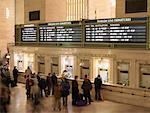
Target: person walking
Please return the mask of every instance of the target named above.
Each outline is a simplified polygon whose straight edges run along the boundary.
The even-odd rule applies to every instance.
[[[31,91],[31,87],[32,83],[31,85],[31,80],[29,76],[29,74],[26,78],[26,95],[28,100],[30,97],[31,92],[29,91]]]
[[[34,74],[31,78],[32,82],[33,82],[31,87],[31,91],[32,97],[33,102],[35,105],[39,103],[39,99],[38,101],[39,97],[39,93],[40,91],[38,85],[38,81],[36,77],[35,76]]]
[[[56,84],[54,87],[54,102],[52,103],[54,103],[53,107],[54,111],[57,110],[61,111],[61,91],[62,89],[60,84]]]
[[[72,82],[72,105],[76,105],[76,103],[78,99],[79,92],[77,78],[78,80],[78,76],[75,76],[75,78]]]
[[[99,74],[95,79],[94,81],[95,89],[95,100],[102,100],[101,96],[101,92],[102,80]]]
[[[14,82],[15,86],[17,86],[18,76],[18,71],[16,67],[17,66],[14,66],[13,73]]]
[[[83,90],[83,94],[85,98],[86,104],[87,102],[87,97],[90,105],[92,100],[91,99],[90,90],[92,89],[92,85],[90,80],[88,78],[86,74],[83,82],[83,83],[81,87]]]

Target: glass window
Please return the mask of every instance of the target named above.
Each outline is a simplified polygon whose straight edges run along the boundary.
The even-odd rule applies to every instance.
[[[85,59],[81,59],[80,66],[80,79],[84,79],[85,74],[86,75],[90,75],[90,67],[89,69],[90,65],[90,61]]]
[[[45,72],[45,57],[43,56],[38,56],[38,72],[42,73],[43,75]]]
[[[147,12],[147,0],[126,0],[125,5],[125,12],[128,13],[134,13],[143,12]]]
[[[108,59],[104,59],[102,58],[98,60],[97,60],[98,74],[100,74],[100,75],[102,79],[102,83],[108,83],[109,81],[109,71],[110,63]],[[96,74],[96,76],[97,76],[97,75]]]
[[[51,69],[51,73],[56,73],[56,75],[59,75],[59,67],[58,69],[59,65],[58,67],[59,62],[59,58],[57,57],[51,57],[51,63],[50,61]]]
[[[117,66],[118,77],[117,84],[123,85],[127,85],[128,87],[129,83],[129,63],[118,63]]]
[[[150,88],[150,64],[140,64],[140,81],[139,86],[143,88]]]
[[[40,11],[32,11],[30,12],[29,13],[29,21],[40,20]]]

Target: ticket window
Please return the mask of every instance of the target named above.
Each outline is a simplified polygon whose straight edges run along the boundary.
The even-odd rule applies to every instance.
[[[139,86],[142,88],[146,88],[150,89],[150,64],[140,64],[140,81]]]
[[[100,58],[102,59],[97,60],[98,74],[100,74],[100,75],[102,79],[102,83],[108,83],[109,81],[109,64],[110,66],[109,61],[110,60],[106,59]],[[97,75],[96,74],[96,76],[97,76]]]
[[[129,84],[129,63],[118,63],[117,68],[118,73],[118,77],[117,84],[122,85],[128,86]]]
[[[85,74],[86,75],[90,75],[90,67],[89,69],[90,65],[90,61],[88,60],[81,60],[80,67],[80,79],[84,79]]]
[[[65,70],[66,70],[68,75],[66,76],[69,78],[71,78],[73,73],[73,66],[69,65],[65,65]]]
[[[34,62],[33,64],[34,58],[34,54],[22,53],[15,53],[14,51],[14,66],[17,66],[18,71],[21,72],[25,72],[25,71],[27,68],[29,66],[33,73],[34,71]]]
[[[51,73],[56,73],[56,75],[59,75],[59,65],[58,67],[59,62],[59,58],[57,57],[52,57],[51,60],[51,65],[50,63],[51,67]]]
[[[24,69],[23,64],[23,60],[18,60],[17,63],[17,67],[19,72],[23,72],[23,67]]]
[[[40,63],[39,61],[38,66],[38,72],[42,73],[43,75],[45,72],[45,64],[44,63]]]
[[[69,55],[67,56],[63,55],[65,56],[61,56],[61,75],[65,69],[67,71],[66,76],[68,78],[73,78],[74,74],[73,76],[74,72],[74,56]]]
[[[45,74],[45,58],[43,56],[39,56],[38,59],[38,72],[43,73],[41,74]]]

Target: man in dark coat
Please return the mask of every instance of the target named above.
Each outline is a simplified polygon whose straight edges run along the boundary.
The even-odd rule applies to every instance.
[[[102,100],[100,94],[101,87],[102,83],[102,80],[99,74],[95,79],[94,81],[95,89],[95,100]]]
[[[83,89],[83,93],[85,98],[86,104],[87,102],[87,97],[89,101],[89,103],[90,105],[92,101],[91,98],[90,92],[92,88],[92,86],[91,82],[87,77],[87,75],[85,75],[85,78],[81,87]]]
[[[51,94],[52,86],[51,73],[49,73],[46,80],[47,85],[48,89],[48,95],[50,95]]]
[[[41,93],[41,97],[43,97],[43,91],[44,89],[45,96],[48,97],[46,90],[46,85],[47,87],[46,81],[46,77],[43,75],[41,75],[40,80],[40,87]]]
[[[52,95],[54,95],[54,87],[57,83],[57,78],[55,73],[53,73],[51,77],[52,87]]]
[[[79,92],[77,78],[78,80],[78,76],[75,76],[75,78],[72,82],[72,105],[76,105],[77,100],[78,98]]]
[[[15,86],[17,86],[18,76],[18,69],[17,71],[16,66],[14,66],[13,73],[14,82]]]

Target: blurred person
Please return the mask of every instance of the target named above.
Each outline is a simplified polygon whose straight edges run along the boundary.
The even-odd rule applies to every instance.
[[[62,85],[62,91],[63,105],[66,106],[67,106],[68,96],[70,92],[70,86],[69,82],[66,78],[62,78],[61,87]]]
[[[32,72],[29,66],[28,66],[26,70],[25,71],[25,79],[27,76],[31,77],[32,73]]]
[[[52,87],[52,82],[51,73],[49,73],[46,80],[47,85],[48,89],[48,95],[52,94],[51,93]]]
[[[94,81],[95,89],[95,100],[102,100],[101,95],[100,96],[101,92],[100,94],[101,90],[102,80],[99,74],[95,79]]]
[[[54,95],[54,87],[57,83],[57,78],[55,73],[53,73],[51,77],[52,85],[52,95]]]
[[[8,87],[3,83],[2,79],[0,79],[0,113],[7,113],[7,106],[10,102],[10,91]]]
[[[40,85],[41,97],[43,97],[43,91],[44,89],[45,96],[48,97],[47,95],[46,88],[47,84],[46,83],[46,77],[43,75],[41,75],[40,78]]]
[[[90,90],[92,89],[92,85],[90,80],[89,80],[87,75],[86,74],[83,82],[83,83],[81,87],[83,89],[83,93],[85,98],[86,104],[87,102],[87,97],[90,105],[92,101],[91,98]]]
[[[79,92],[77,78],[78,80],[78,76],[75,76],[75,78],[72,82],[72,105],[76,105],[77,100],[78,98]]]
[[[62,88],[60,84],[56,84],[54,87],[54,103],[53,108],[54,106],[54,111],[57,110],[61,111],[61,92]]]
[[[31,98],[30,97],[31,85],[32,85],[31,82],[29,75],[27,76],[26,77],[26,91],[27,99]]]
[[[18,76],[18,71],[16,67],[17,66],[14,66],[13,73],[14,82],[15,86],[17,86]]]
[[[32,82],[33,82],[31,86],[31,90],[32,98],[34,104],[38,104],[39,100],[38,102],[39,94],[39,92],[38,81],[36,77],[35,76],[34,74],[31,78]]]

